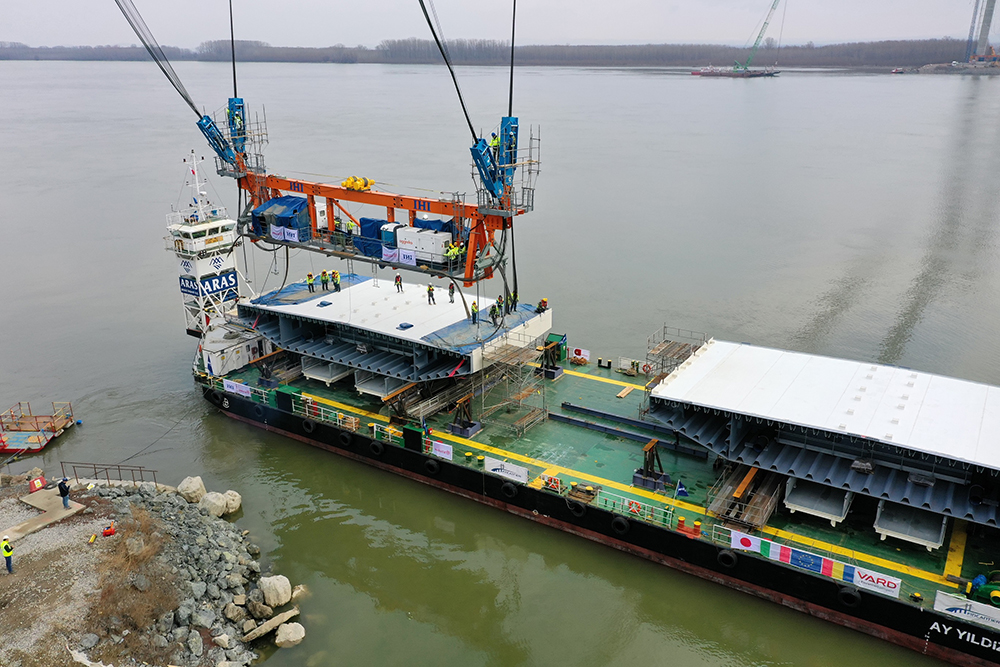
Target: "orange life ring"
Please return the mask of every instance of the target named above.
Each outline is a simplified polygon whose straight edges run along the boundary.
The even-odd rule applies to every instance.
[[[642,368],[642,370],[644,374],[648,374],[651,370],[651,366],[649,364],[645,364]]]
[[[638,501],[630,500],[628,502],[628,512],[638,515],[641,513],[641,505]]]

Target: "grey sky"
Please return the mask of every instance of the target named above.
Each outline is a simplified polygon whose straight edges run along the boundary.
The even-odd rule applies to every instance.
[[[743,45],[751,36],[768,9],[769,0],[521,0],[518,5],[518,42],[524,44],[647,43],[713,42]],[[325,0],[234,0],[236,36],[282,46],[375,45],[384,38],[430,37],[416,0],[354,0],[349,2]],[[783,36],[783,43],[860,41],[950,36],[966,38],[974,0],[788,0]],[[19,41],[33,46],[127,44],[138,42],[112,0],[0,0],[0,41]],[[228,0],[133,0],[160,44],[194,47],[203,41],[228,37]],[[510,0],[436,0],[435,4],[446,38],[509,38]],[[783,0],[767,34],[778,38],[786,6]]]

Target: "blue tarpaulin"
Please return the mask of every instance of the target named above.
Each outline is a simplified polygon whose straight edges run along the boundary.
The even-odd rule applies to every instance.
[[[252,211],[252,225],[254,233],[258,235],[263,234],[266,229],[265,225],[274,225],[294,229],[311,229],[311,221],[308,208],[308,200],[302,197],[292,196],[283,196],[269,200]]]
[[[360,224],[360,236],[355,236],[353,240],[355,247],[364,255],[370,257],[376,257],[380,258],[382,255],[381,230],[382,225],[387,224],[386,220],[375,219],[362,217],[358,221]]]
[[[436,231],[441,231],[448,232],[454,235],[456,230],[455,229],[454,220],[430,219],[423,219],[417,218],[414,222],[414,226],[421,229],[430,229]]]

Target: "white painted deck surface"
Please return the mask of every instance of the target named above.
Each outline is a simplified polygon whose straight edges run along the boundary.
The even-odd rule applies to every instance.
[[[409,341],[419,341],[425,336],[463,321],[470,322],[457,290],[454,304],[449,303],[447,282],[434,280],[436,305],[428,305],[426,284],[404,283],[403,293],[398,293],[391,279],[381,279],[377,288],[371,280],[343,287],[339,293],[332,291],[322,292],[317,278],[316,284],[317,296],[296,304],[256,304],[257,308],[274,312],[301,316],[333,323],[344,323]],[[486,319],[483,334],[491,333],[493,329],[489,322],[488,312],[495,299],[479,299],[480,315]],[[403,322],[413,324],[408,330],[397,328]],[[470,308],[476,295],[465,295]],[[328,306],[320,307],[321,302],[330,302]]]
[[[919,451],[1000,469],[1000,388],[912,370],[728,342],[712,340],[653,389],[652,396],[803,426],[858,435]]]

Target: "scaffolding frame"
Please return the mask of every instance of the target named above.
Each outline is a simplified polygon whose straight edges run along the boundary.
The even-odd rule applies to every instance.
[[[650,394],[655,387],[672,372],[680,366],[711,339],[706,333],[674,327],[664,324],[647,338],[645,363],[643,368],[647,379],[644,394],[639,411],[640,417],[647,415],[649,408]]]
[[[480,407],[479,420],[485,424],[492,424],[506,428],[520,438],[533,426],[547,419],[547,411],[544,382],[536,372],[545,335],[535,337],[509,332],[483,345],[483,370],[475,378]]]

